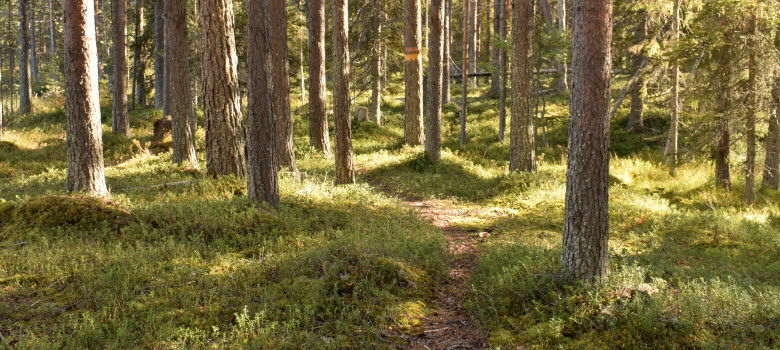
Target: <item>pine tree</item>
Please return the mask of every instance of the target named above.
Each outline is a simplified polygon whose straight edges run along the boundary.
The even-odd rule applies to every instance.
[[[274,108],[276,140],[276,166],[289,168],[292,172],[297,172],[293,139],[293,122],[290,109],[290,95],[288,47],[286,0],[270,0],[271,39],[273,79],[272,79],[274,98]]]
[[[411,145],[419,145],[424,142],[423,117],[423,104],[422,100],[423,90],[423,72],[421,52],[421,25],[422,21],[420,7],[420,0],[404,0],[404,11],[406,14],[404,28],[405,63],[404,70],[405,92],[405,121],[404,136],[406,144]]]
[[[126,39],[127,5],[126,0],[111,0],[113,22],[112,23],[112,39],[113,45],[112,49],[113,63],[113,96],[112,119],[112,131],[116,134],[127,136],[129,135],[128,106],[127,108],[127,73],[128,75],[127,60]]]
[[[336,137],[335,167],[336,171],[336,184],[349,184],[354,183],[355,177],[353,164],[350,107],[350,85],[349,78],[350,72],[348,26],[348,0],[334,0],[333,9],[333,36],[332,41],[333,45],[334,89],[334,117]]]
[[[444,10],[443,0],[431,0],[429,10],[429,35],[428,56],[429,60],[428,89],[428,117],[425,122],[425,154],[427,159],[431,162],[438,162],[441,158],[441,129],[440,125],[441,121],[442,101],[441,87],[442,83],[443,39],[443,27],[442,14]]]
[[[331,155],[327,115],[326,91],[325,52],[325,8],[323,0],[310,0],[307,2],[308,8],[308,20],[309,36],[308,40],[309,54],[309,110],[310,140],[311,146],[320,151],[327,157]]]
[[[536,171],[535,153],[534,124],[531,108],[532,98],[532,83],[533,73],[532,50],[533,4],[530,0],[517,0],[513,8],[512,63],[513,70],[512,75],[512,121],[510,135],[510,171]]]

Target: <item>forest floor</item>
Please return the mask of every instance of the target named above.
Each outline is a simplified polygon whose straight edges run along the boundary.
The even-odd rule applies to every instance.
[[[202,169],[172,165],[166,145],[151,146],[152,123],[160,113],[150,109],[132,111],[130,139],[110,133],[110,106],[103,109],[104,150],[111,200],[98,200],[65,194],[65,120],[60,96],[36,99],[36,114],[10,117],[4,140],[0,142],[0,347],[33,348],[151,348],[158,349],[269,348],[355,349],[378,348],[491,348],[495,349],[776,348],[780,346],[780,193],[762,190],[755,205],[746,206],[741,202],[742,180],[737,176],[731,191],[713,186],[711,163],[687,154],[676,178],[669,175],[660,158],[666,112],[658,101],[647,101],[645,130],[633,134],[623,130],[624,108],[612,124],[610,184],[610,277],[601,283],[568,284],[558,278],[566,168],[566,99],[554,98],[545,103],[545,127],[539,129],[539,172],[532,174],[507,173],[508,140],[497,142],[496,101],[483,98],[484,85],[471,93],[467,145],[458,145],[457,105],[445,106],[442,161],[434,165],[424,161],[421,147],[403,146],[403,87],[399,76],[393,76],[383,103],[385,126],[357,122],[352,129],[356,166],[362,171],[358,185],[333,186],[333,162],[309,148],[304,105],[294,96],[296,154],[303,176],[280,175],[281,206],[276,210],[259,210],[245,198],[245,180],[233,177],[209,178]],[[685,132],[682,141],[688,151],[704,142]],[[200,161],[204,161],[202,128],[197,133]],[[154,188],[144,186],[174,182],[184,185]],[[733,164],[739,164],[737,148]]]

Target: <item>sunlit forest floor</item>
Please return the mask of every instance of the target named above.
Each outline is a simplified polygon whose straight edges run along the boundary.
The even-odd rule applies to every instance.
[[[444,199],[473,215],[458,217],[452,224],[476,236],[487,231],[490,237],[478,238],[478,260],[467,284],[466,309],[488,335],[489,345],[502,349],[529,348],[775,348],[780,346],[780,210],[778,193],[760,192],[757,204],[746,208],[741,201],[741,178],[730,191],[714,187],[710,162],[689,157],[672,178],[660,160],[666,111],[648,105],[646,130],[641,133],[623,132],[624,116],[613,121],[610,218],[610,278],[602,284],[567,285],[557,280],[565,188],[566,99],[553,97],[545,106],[545,132],[540,131],[538,174],[507,174],[508,141],[497,142],[496,100],[481,98],[488,86],[473,90],[468,125],[469,142],[463,148],[457,144],[457,104],[445,108],[443,162],[434,166],[424,163],[420,148],[403,147],[403,86],[393,78],[383,104],[386,125],[354,124],[355,163],[361,175],[358,185],[333,187],[333,164],[307,147],[305,107],[293,94],[297,153],[301,175],[281,174],[282,205],[277,211],[258,211],[245,198],[244,180],[235,178],[208,179],[202,169],[171,165],[169,152],[150,146],[156,110],[137,110],[131,113],[132,138],[126,139],[110,134],[110,108],[103,109],[104,139],[110,202],[67,195],[64,190],[66,159],[64,116],[61,97],[40,99],[34,115],[12,118],[0,150],[0,342],[20,348],[402,348],[409,336],[420,334],[421,321],[429,312],[434,288],[446,275],[445,241],[441,232],[397,198]],[[199,155],[204,166],[203,130],[199,130]],[[148,187],[153,184],[192,181],[171,187]]]

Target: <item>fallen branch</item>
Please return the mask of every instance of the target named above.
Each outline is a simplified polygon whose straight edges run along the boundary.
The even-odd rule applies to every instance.
[[[629,81],[624,87],[621,92],[619,96],[616,100],[611,111],[610,110],[609,118],[612,119],[626,97],[629,91],[631,91],[638,82],[640,77],[645,73],[653,67],[649,63],[649,58],[645,57],[641,63],[639,67],[632,76]]]

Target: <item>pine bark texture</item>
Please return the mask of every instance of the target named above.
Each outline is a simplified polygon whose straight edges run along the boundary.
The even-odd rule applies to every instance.
[[[497,47],[498,55],[497,79],[493,79],[496,83],[498,91],[499,125],[498,137],[499,141],[503,142],[505,138],[506,128],[506,57],[505,49],[500,45],[494,45]],[[502,38],[506,37],[507,33],[506,8],[505,9],[506,0],[496,0],[497,8],[497,16],[500,22],[498,27],[499,29],[497,35]]]
[[[293,138],[293,122],[290,109],[290,92],[287,23],[286,0],[270,0],[271,39],[273,79],[274,107],[276,139],[275,153],[277,167],[288,167],[293,172],[297,171]]]
[[[154,60],[155,90],[155,107],[158,109],[163,109],[165,102],[165,65],[164,54],[165,46],[164,42],[165,34],[164,24],[165,20],[164,5],[164,0],[154,0]]]
[[[462,49],[461,92],[461,99],[460,122],[461,127],[460,140],[459,139],[461,145],[465,145],[465,128],[468,111],[468,100],[469,84],[468,73],[470,70],[470,40],[471,36],[470,34],[471,8],[469,7],[475,5],[469,1],[463,1],[463,21],[462,25],[463,31]]]
[[[720,100],[718,104],[717,114],[718,114],[716,137],[714,153],[715,157],[715,179],[718,186],[729,188],[731,187],[730,165],[730,140],[731,136],[729,114],[732,108],[732,95],[730,58],[728,56],[728,50],[724,50],[727,52],[721,52],[719,60],[721,63],[719,67],[721,76],[718,82],[718,87]]]
[[[29,38],[30,23],[29,18],[29,0],[19,0],[19,59],[20,63],[19,93],[19,114],[29,114],[32,110],[32,97],[30,43]]]
[[[198,166],[195,146],[194,131],[192,124],[194,118],[192,93],[190,85],[189,62],[188,63],[189,50],[186,15],[186,0],[165,0],[165,11],[166,15],[165,26],[166,88],[165,88],[167,108],[172,120],[173,162],[177,164],[188,163],[193,166]]]
[[[531,0],[517,0],[513,7],[512,65],[512,120],[510,134],[510,171],[526,171],[531,172],[536,171],[534,129],[534,122],[531,107],[533,97],[532,92],[533,65],[532,54],[533,4]]]
[[[424,143],[423,117],[423,103],[422,99],[423,91],[423,71],[421,51],[421,27],[422,21],[420,7],[420,0],[404,0],[405,10],[404,36],[405,56],[404,76],[405,84],[405,118],[404,137],[407,145],[420,145]]]
[[[100,113],[98,81],[98,63],[94,11],[94,2],[90,0],[63,0],[64,37],[65,110],[67,117],[67,190],[73,192],[83,192],[96,196],[107,196],[108,192],[105,180],[102,143],[102,131]]]
[[[755,175],[756,153],[756,116],[759,103],[758,88],[758,42],[757,40],[758,30],[756,9],[753,13],[749,24],[750,30],[750,37],[748,40],[749,49],[748,78],[746,109],[746,147],[745,176],[745,184],[743,198],[746,204],[752,204],[755,200]]]
[[[452,6],[452,0],[444,0],[445,11],[444,14],[444,36],[443,68],[442,73],[443,77],[442,86],[442,104],[447,106],[451,101],[451,62],[451,54],[452,32],[451,28]]]
[[[772,107],[769,123],[769,131],[765,143],[766,154],[762,182],[762,187],[776,190],[780,189],[780,67],[776,68],[771,94]],[[780,49],[780,27],[778,27],[775,36],[775,48]]]
[[[499,55],[502,49],[500,45],[493,45],[492,48],[491,59],[494,72],[496,74],[491,81],[491,88],[487,96],[493,96],[497,97],[499,93],[499,86],[501,78],[499,75],[501,74],[500,69]],[[500,38],[502,30],[501,26],[502,24],[502,17],[504,17],[504,2],[507,0],[494,0],[493,7],[493,31],[495,36]],[[492,41],[494,38],[490,38]]]
[[[207,172],[211,176],[224,175],[245,176],[245,133],[239,96],[238,67],[238,58],[236,50],[233,0],[200,0],[203,39],[204,93],[204,108],[206,124],[206,150]]]
[[[372,85],[371,89],[372,93],[371,100],[371,104],[369,110],[369,120],[379,125],[382,125],[382,113],[381,109],[382,93],[382,64],[383,44],[382,37],[383,25],[382,10],[379,9],[373,20],[373,33],[374,41],[370,61],[370,67],[372,79]]]
[[[335,144],[336,149],[335,156],[336,184],[351,184],[355,182],[355,176],[353,163],[350,109],[350,72],[348,26],[348,0],[335,0],[333,4],[333,34],[332,41],[333,45],[334,91],[333,96],[334,100]]]
[[[679,143],[679,128],[681,108],[680,93],[680,68],[678,60],[673,59],[672,105],[672,111],[667,142],[665,149],[666,160],[670,167],[670,171],[673,175],[676,174],[676,168],[678,163]],[[674,18],[673,28],[673,32],[675,43],[679,42],[680,36],[680,0],[674,0],[673,14]]]
[[[611,0],[577,0],[574,7],[573,40],[571,118],[569,128],[569,151],[562,259],[563,275],[570,279],[598,279],[606,277],[608,268],[608,199],[609,141],[609,94],[611,69],[612,5]]]
[[[127,5],[126,0],[111,0],[112,14],[112,38],[113,74],[114,78],[113,89],[112,118],[112,131],[116,134],[127,136],[129,135],[129,130],[127,90],[127,78],[128,74],[127,55],[126,29],[127,23]]]
[[[277,168],[275,161],[275,126],[273,108],[272,82],[273,72],[271,65],[271,33],[269,13],[270,7],[267,0],[247,0],[246,9],[248,21],[247,40],[248,91],[249,108],[247,150],[247,163],[248,197],[253,201],[264,202],[273,207],[279,206],[279,199]]]
[[[442,16],[444,9],[443,0],[431,0],[429,10],[429,35],[428,56],[429,60],[428,89],[428,117],[425,123],[425,154],[427,159],[432,162],[438,162],[441,158],[441,124],[442,97],[441,90],[442,80],[443,28]]]
[[[308,0],[308,22],[309,35],[308,39],[309,55],[309,110],[310,142],[311,146],[320,151],[328,158],[331,154],[328,126],[326,97],[325,38],[325,8],[323,0]]]
[[[478,39],[479,41],[478,23],[479,5],[478,0],[467,0],[469,3],[469,49],[468,53],[469,61],[469,73],[477,73],[478,53]],[[475,77],[470,79],[473,86],[476,86],[479,78]]]

